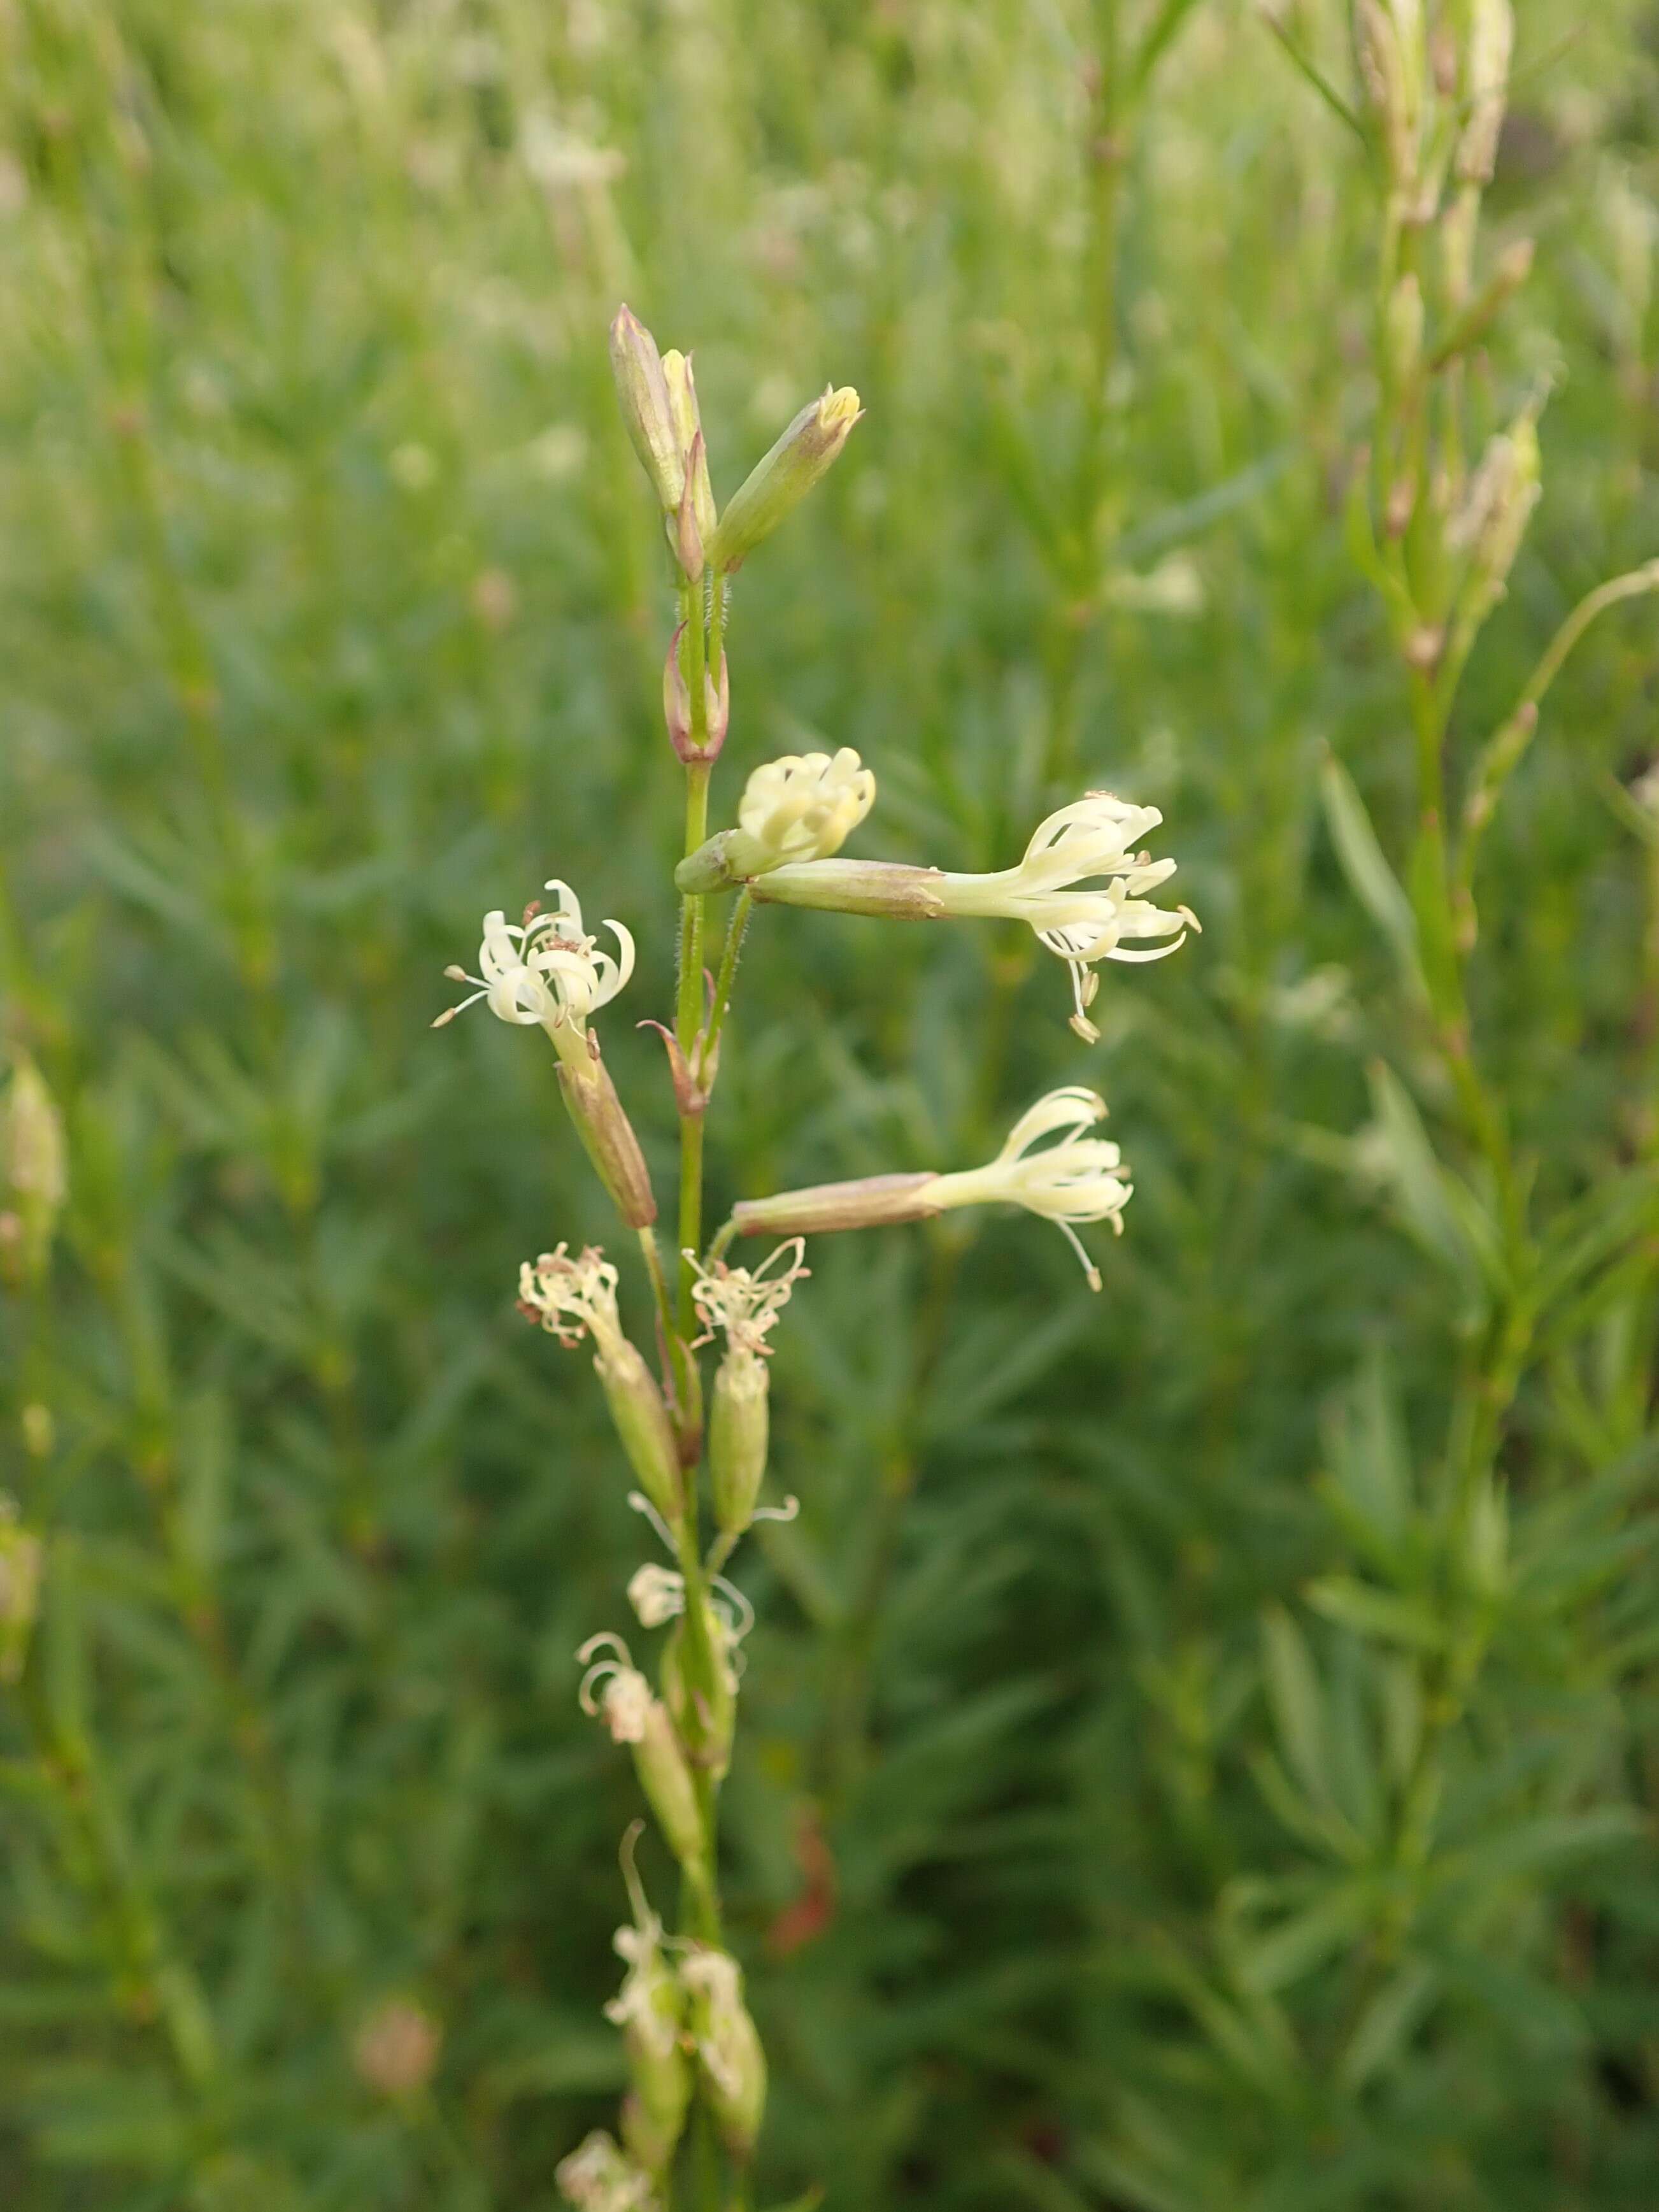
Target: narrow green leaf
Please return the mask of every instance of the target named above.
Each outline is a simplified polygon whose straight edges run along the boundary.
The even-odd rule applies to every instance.
[[[1386,859],[1357,787],[1335,756],[1328,752],[1321,769],[1321,795],[1334,849],[1352,890],[1384,938],[1408,988],[1425,998],[1426,988],[1421,968],[1417,924],[1409,899]]]

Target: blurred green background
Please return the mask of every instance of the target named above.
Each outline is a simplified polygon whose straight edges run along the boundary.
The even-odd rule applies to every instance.
[[[720,495],[825,380],[856,384],[870,411],[824,488],[738,580],[720,821],[757,762],[813,744],[858,747],[882,787],[856,848],[969,868],[1006,865],[1045,807],[1100,782],[1158,806],[1205,935],[1163,967],[1106,971],[1091,1052],[1067,1034],[1064,973],[1022,938],[768,911],[753,931],[709,1140],[714,1201],[825,1176],[975,1161],[1044,1086],[1097,1081],[1139,1187],[1097,1301],[1051,1230],[1015,1216],[821,1243],[778,1339],[776,1467],[804,1510],[744,1555],[758,1609],[726,1821],[733,1926],[775,2066],[763,2202],[826,2183],[831,2207],[963,2212],[1641,2212],[1659,2197],[1659,1898],[1650,1382],[1659,1278],[1652,1206],[1530,1363],[1505,1436],[1510,1559],[1437,1742],[1428,1843],[1403,1809],[1440,1585],[1420,1497],[1453,1404],[1467,1292],[1412,1235],[1365,1069],[1388,1058],[1454,1159],[1434,1075],[1322,823],[1318,769],[1334,748],[1397,858],[1409,808],[1410,739],[1376,604],[1345,551],[1341,487],[1366,428],[1376,196],[1357,141],[1236,0],[5,0],[0,21],[0,1044],[38,1063],[66,1120],[70,1195],[47,1270],[4,1296],[1,1479],[48,1562],[28,1666],[0,1690],[0,2198],[26,2212],[551,2207],[555,2162],[615,2101],[621,2051],[603,2021],[632,1776],[574,1706],[574,1645],[614,1626],[641,1542],[587,1372],[512,1312],[518,1261],[607,1231],[538,1048],[482,1016],[430,1035],[487,906],[515,909],[555,872],[640,937],[642,970],[605,1034],[665,1188],[674,1125],[659,1048],[631,1021],[668,1008],[678,791],[657,697],[672,595],[649,501],[615,415],[604,332],[619,298],[696,361]],[[1526,0],[1488,239],[1537,238],[1539,263],[1476,377],[1496,421],[1545,378],[1544,500],[1454,724],[1455,761],[1504,714],[1559,620],[1591,584],[1659,550],[1653,273],[1659,179],[1659,15],[1646,1]],[[1659,645],[1644,601],[1594,629],[1555,691],[1485,860],[1477,1034],[1548,1213],[1593,1194],[1656,1146],[1656,867],[1625,787],[1650,763]],[[387,2094],[386,2004],[416,2006],[442,2037],[428,2084]],[[1353,82],[1340,8],[1283,10],[1339,88]]]

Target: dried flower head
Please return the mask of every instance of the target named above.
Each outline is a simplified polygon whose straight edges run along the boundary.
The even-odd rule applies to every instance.
[[[614,1358],[623,1342],[617,1293],[619,1277],[615,1265],[605,1260],[601,1248],[588,1247],[573,1257],[562,1241],[554,1252],[520,1264],[519,1291],[519,1309],[568,1348],[574,1348],[586,1337],[592,1337],[600,1358]]]
[[[730,1348],[766,1357],[772,1348],[764,1341],[790,1297],[795,1283],[811,1273],[804,1264],[804,1238],[796,1236],[780,1246],[753,1271],[717,1260],[706,1267],[699,1262],[692,1295],[705,1333],[695,1341],[699,1346],[713,1341],[717,1330],[725,1330]]]
[[[938,1176],[924,1194],[932,1208],[940,1210],[978,1203],[1010,1202],[1057,1223],[1078,1254],[1092,1289],[1100,1290],[1102,1277],[1075,1233],[1074,1224],[1110,1219],[1115,1233],[1121,1233],[1121,1212],[1132,1193],[1116,1144],[1085,1133],[1107,1114],[1103,1100],[1085,1087],[1065,1086],[1045,1096],[1017,1121],[996,1159],[978,1170]],[[1059,1141],[1037,1150],[1045,1138],[1057,1135]]]
[[[541,1025],[555,1035],[562,1029],[580,1035],[589,1016],[616,996],[627,985],[635,964],[635,943],[630,933],[617,921],[605,922],[617,939],[619,957],[598,948],[597,940],[585,931],[579,899],[567,884],[553,878],[544,885],[556,902],[547,913],[528,908],[523,925],[508,925],[500,909],[485,915],[477,977],[455,966],[445,970],[450,980],[473,983],[473,994],[439,1016],[431,1026],[441,1027],[483,998],[499,1018],[518,1025]]]

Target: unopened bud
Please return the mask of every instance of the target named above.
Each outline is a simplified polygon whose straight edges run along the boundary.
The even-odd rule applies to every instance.
[[[1528,407],[1507,432],[1492,439],[1447,534],[1452,549],[1468,551],[1468,600],[1462,623],[1477,628],[1503,593],[1540,493],[1540,456],[1534,410]]]
[[[1431,365],[1436,371],[1477,344],[1486,335],[1504,307],[1525,282],[1531,270],[1534,257],[1534,241],[1528,237],[1514,240],[1498,258],[1491,279],[1456,321],[1435,354]]]
[[[678,511],[685,483],[685,466],[662,361],[652,335],[623,304],[611,325],[610,350],[623,415],[630,439],[666,516],[674,516]]]
[[[58,1220],[67,1195],[67,1161],[62,1116],[33,1059],[19,1053],[0,1112],[0,1207],[11,1217],[12,1233],[0,1243],[0,1263],[15,1279],[36,1280],[46,1266]]]
[[[558,1079],[568,1111],[596,1172],[626,1224],[635,1229],[651,1226],[658,1214],[647,1169],[636,1135],[597,1048],[597,1039],[562,1024],[554,1034],[560,1052]]]
[[[708,1448],[714,1516],[722,1535],[736,1537],[750,1526],[767,1467],[769,1419],[769,1379],[766,1359],[740,1345],[727,1353],[716,1371],[710,1413]]]
[[[1455,170],[1459,181],[1480,186],[1489,182],[1493,174],[1507,100],[1509,73],[1514,39],[1514,19],[1510,0],[1470,0],[1467,82],[1468,119],[1455,152]]]
[[[703,675],[704,723],[701,739],[694,726],[690,688],[681,664],[680,654],[685,624],[682,623],[674,632],[665,661],[663,680],[664,714],[671,744],[678,758],[684,764],[714,760],[722,748],[729,723],[730,701],[727,658],[722,651],[718,684],[706,668]]]
[[[911,1222],[931,1218],[943,1209],[931,1200],[929,1187],[939,1179],[932,1170],[878,1176],[805,1188],[760,1199],[739,1201],[732,1209],[732,1220],[738,1235],[790,1237]]]
[[[673,543],[677,560],[687,581],[695,585],[702,579],[706,563],[703,538],[698,523],[691,485],[689,477],[675,519]],[[702,441],[700,433],[694,443],[694,453],[701,456]]]
[[[1384,333],[1387,365],[1390,386],[1395,392],[1407,392],[1416,381],[1421,362],[1425,319],[1424,300],[1419,277],[1409,271],[1398,278],[1389,297]]]
[[[706,2095],[728,2150],[738,2161],[747,2161],[758,2136],[767,2095],[767,2070],[761,2040],[742,1997],[742,1976],[736,1961],[722,1951],[697,1948],[686,1956],[679,1972],[691,1996],[691,2028]]]
[[[41,1539],[17,1523],[14,1502],[0,1497],[0,1680],[15,1683],[21,1676],[38,1613],[44,1554]]]
[[[685,474],[685,490],[691,499],[694,523],[704,547],[714,537],[717,525],[717,514],[714,499],[690,358],[672,348],[662,356],[662,368]]]
[[[1390,181],[1397,191],[1407,191],[1415,183],[1424,87],[1424,45],[1420,0],[1355,0],[1354,30],[1360,72],[1380,127]]]
[[[862,411],[856,390],[827,388],[820,398],[802,409],[744,483],[727,506],[708,552],[714,567],[725,573],[735,569],[785,519],[836,460]]]

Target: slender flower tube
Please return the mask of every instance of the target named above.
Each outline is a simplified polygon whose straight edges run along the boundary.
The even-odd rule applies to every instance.
[[[1072,1225],[1109,1218],[1117,1234],[1132,1188],[1116,1144],[1084,1133],[1107,1114],[1103,1100],[1086,1088],[1066,1086],[1044,1096],[1016,1122],[996,1159],[978,1170],[947,1174],[928,1172],[859,1179],[741,1201],[733,1208],[732,1224],[737,1235],[801,1234],[926,1219],[957,1207],[983,1203],[1011,1202],[1057,1223],[1081,1259],[1091,1288],[1099,1291],[1103,1281]],[[1060,1133],[1060,1141],[1038,1151],[1043,1139]]]
[[[451,980],[474,984],[472,994],[439,1016],[431,1026],[441,1027],[482,999],[503,1022],[544,1028],[559,1055],[559,1081],[572,1119],[601,1181],[629,1227],[647,1227],[656,1219],[656,1204],[637,1139],[600,1057],[598,1039],[587,1027],[590,1017],[625,988],[635,965],[635,939],[619,921],[605,922],[617,939],[617,955],[604,951],[584,928],[580,902],[568,884],[552,878],[544,887],[555,896],[550,911],[527,908],[523,924],[509,925],[500,909],[485,915],[477,977],[454,965],[445,971]]]
[[[710,891],[754,878],[789,863],[816,862],[835,854],[869,811],[876,794],[876,780],[854,749],[842,747],[832,756],[820,752],[783,757],[752,772],[738,807],[738,827],[719,834],[682,862],[676,872],[676,884],[684,892]]]
[[[1115,1234],[1121,1234],[1121,1215],[1133,1191],[1116,1144],[1084,1133],[1108,1113],[1100,1097],[1081,1086],[1066,1086],[1044,1096],[1015,1123],[995,1160],[980,1169],[939,1176],[928,1194],[937,1210],[982,1203],[1011,1202],[1056,1223],[1077,1253],[1091,1289],[1100,1291],[1103,1280],[1072,1224],[1109,1219]],[[1039,1150],[1042,1139],[1058,1134],[1059,1141]]]
[[[1136,963],[1160,959],[1178,950],[1197,919],[1186,907],[1162,909],[1145,896],[1173,876],[1176,863],[1134,850],[1140,838],[1163,821],[1158,808],[1133,806],[1105,792],[1093,792],[1047,817],[1038,827],[1017,866],[989,874],[968,874],[880,863],[823,860],[781,866],[757,879],[754,893],[758,901],[902,918],[1000,917],[1024,921],[1070,970],[1075,1006],[1071,1027],[1092,1042],[1100,1034],[1086,1015],[1099,985],[1093,965],[1103,959]],[[1137,940],[1167,940],[1141,950]]]
[[[624,304],[619,308],[611,327],[610,349],[623,418],[639,459],[651,481],[665,517],[678,514],[685,488],[684,451],[665,362],[649,331]]]
[[[618,1272],[595,1247],[572,1257],[562,1243],[555,1251],[520,1266],[519,1309],[570,1349],[589,1336],[597,1348],[594,1364],[626,1455],[651,1503],[671,1522],[678,1521],[684,1506],[678,1452],[661,1394],[640,1352],[623,1333],[617,1299]]]

